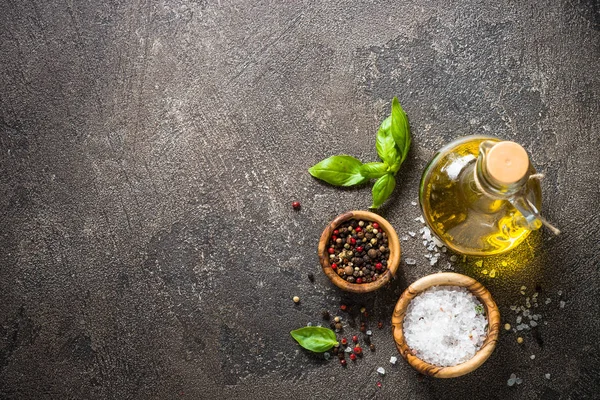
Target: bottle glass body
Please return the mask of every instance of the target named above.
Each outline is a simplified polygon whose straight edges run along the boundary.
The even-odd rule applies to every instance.
[[[493,198],[483,192],[475,177],[481,142],[485,141],[500,142],[496,137],[470,136],[453,141],[441,149],[433,158],[424,171],[420,186],[420,203],[424,219],[432,231],[437,236],[451,249],[462,254],[483,256],[503,253],[512,249],[525,240],[531,231],[531,227],[523,216],[508,200]],[[539,209],[542,201],[539,180],[531,179],[525,183],[524,197]],[[531,164],[529,174],[536,173]]]

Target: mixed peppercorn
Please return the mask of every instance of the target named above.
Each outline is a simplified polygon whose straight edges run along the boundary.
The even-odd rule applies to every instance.
[[[374,222],[351,219],[342,223],[338,228],[334,230],[328,244],[328,250],[331,268],[342,278],[348,282],[358,284],[374,282],[386,271],[389,255],[388,238],[386,233],[380,228],[378,223]]]
[[[347,354],[351,361],[356,361],[358,358],[363,356],[363,349],[359,342],[361,339],[358,335],[353,335],[346,337],[341,337],[338,344],[331,351],[332,355],[337,356],[342,366],[347,366],[346,356]],[[369,348],[371,352],[375,352],[375,345],[371,343],[372,331],[367,329],[368,317],[367,310],[362,306],[358,315],[360,321],[360,332],[362,333],[362,342]],[[335,330],[339,334],[343,329],[342,320],[338,315],[331,322],[331,328]],[[342,304],[340,310],[347,313],[352,314],[350,305]],[[323,310],[322,314],[323,320],[330,320],[331,316],[327,310]],[[381,329],[384,323],[380,321],[377,325]],[[327,354],[326,356],[327,360],[331,354]]]

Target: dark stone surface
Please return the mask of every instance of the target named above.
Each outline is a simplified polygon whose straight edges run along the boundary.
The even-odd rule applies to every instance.
[[[405,398],[590,399],[599,397],[599,354],[600,176],[600,19],[598,1],[417,1],[409,2],[302,1],[273,3],[260,1],[68,2],[7,0],[0,6],[0,305],[0,397],[8,399],[259,398]],[[518,288],[539,286],[552,303],[539,307],[547,322],[517,346],[516,334],[503,332],[495,354],[473,374],[453,380],[420,379],[402,359],[392,368],[387,360],[396,353],[388,324],[395,301],[408,283],[439,269],[427,266],[419,239],[402,242],[405,257],[417,258],[417,266],[402,265],[398,280],[380,293],[359,297],[340,293],[322,276],[315,249],[322,229],[337,213],[369,206],[371,189],[338,190],[313,180],[305,169],[328,155],[344,153],[375,161],[375,131],[396,94],[411,119],[414,144],[392,200],[381,211],[402,235],[419,228],[416,200],[421,169],[441,145],[462,135],[485,133],[523,142],[539,171],[544,172],[544,214],[564,231],[560,238],[540,231],[507,257],[488,260],[479,268],[471,258],[454,268],[485,283],[498,302],[505,322],[515,323],[509,307],[522,299]],[[377,351],[345,369],[299,349],[287,332],[309,322],[318,323],[323,307],[335,312],[341,301],[367,305],[372,323],[384,319],[386,327],[373,333]],[[512,371],[525,380],[521,386],[507,387],[506,382]],[[374,369],[383,365],[389,373],[380,380]],[[300,199],[303,209],[295,213],[289,204]],[[567,306],[558,308],[560,289]],[[294,294],[303,300],[298,307],[291,302]]]

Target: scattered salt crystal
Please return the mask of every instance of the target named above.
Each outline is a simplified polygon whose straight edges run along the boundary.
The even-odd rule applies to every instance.
[[[479,260],[475,262],[475,265],[478,267],[482,267],[483,263],[483,260]]]
[[[550,298],[546,298],[545,303],[546,304],[547,304],[551,303],[551,299]]]
[[[516,378],[516,384],[519,385],[523,382],[522,378]]]
[[[536,321],[532,320],[530,322],[530,326],[533,327],[539,326],[538,325],[538,323]]]
[[[397,357],[393,356],[390,359],[390,363],[393,365],[395,365],[397,361]]]
[[[415,237],[416,235],[416,233],[411,231],[408,232],[408,233],[411,237]]]
[[[418,204],[414,201],[411,201],[411,205],[415,206]]]
[[[521,323],[522,319],[521,315],[520,317],[519,315],[516,319],[517,324],[518,323]]]
[[[329,360],[331,356],[329,352],[325,352],[324,354],[323,352],[323,356],[325,360]]]
[[[349,347],[346,347],[344,351],[347,353],[352,353],[353,350],[352,347],[348,346]]]
[[[545,378],[549,380],[551,378],[551,374],[549,373],[547,373],[543,376],[545,376]]]
[[[494,278],[496,275],[496,270],[494,269],[493,268],[490,272],[489,277]]]
[[[433,256],[431,254],[425,254],[424,257],[429,259]]]
[[[379,367],[378,369],[377,367],[377,373],[379,373],[381,375],[385,375],[385,369],[383,367]]]
[[[524,291],[528,288],[525,286],[521,286],[520,290],[523,291]]]
[[[510,377],[507,382],[508,386],[513,386],[515,384],[516,380],[516,376],[513,372],[510,376]]]
[[[416,264],[416,260],[415,260],[411,258],[407,258],[405,261],[407,265],[414,265]]]
[[[458,258],[457,257],[456,255],[452,255],[450,258],[451,263],[452,262],[456,262]]]
[[[416,221],[423,223],[425,222],[422,216],[418,216],[420,217],[415,218],[415,222]]]
[[[559,290],[558,293],[559,296],[561,296],[563,292],[561,291],[563,290]]]
[[[409,237],[405,235],[404,234],[401,238],[402,241],[408,241]]]
[[[510,306],[510,309],[514,311],[515,309],[516,311],[516,307],[517,306],[514,305]]]
[[[530,314],[530,310],[524,310],[523,312],[523,316],[528,316]]]
[[[488,273],[487,269],[484,269],[482,272],[482,274],[487,275]]]
[[[443,253],[447,252],[447,248],[445,246],[441,248],[441,252]]]
[[[566,302],[561,300],[559,304],[559,306],[561,309],[564,308],[566,303],[564,303]]]
[[[535,355],[533,353],[530,357],[531,360],[534,360],[535,359]]]
[[[406,342],[408,346],[417,352],[418,357],[424,361],[441,366],[451,366],[459,364],[472,358],[483,343],[486,336],[487,318],[481,311],[482,305],[473,294],[464,288],[452,286],[432,287],[423,292],[413,299],[409,305],[405,315],[403,329]]]
[[[535,292],[532,296],[534,299],[537,298],[539,293],[537,292]]]
[[[371,330],[367,330],[366,333],[367,336],[371,336],[372,335],[372,331]]]

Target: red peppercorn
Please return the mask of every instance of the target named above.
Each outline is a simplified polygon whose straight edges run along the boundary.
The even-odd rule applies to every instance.
[[[354,343],[357,343],[358,342],[358,338],[355,334],[353,337],[352,335],[352,339]]]
[[[365,249],[361,246],[357,246],[359,247],[356,247],[356,251],[360,253],[361,252]]]
[[[332,262],[331,267],[333,270],[337,270],[338,266],[336,263],[333,263]]]
[[[362,278],[356,278],[356,282],[357,284],[361,284],[362,282]]]
[[[333,235],[332,237],[332,241],[336,241],[337,240],[337,236]]]
[[[353,361],[355,361],[357,357],[356,356],[356,355],[352,353],[351,355],[350,353],[350,359]]]
[[[378,381],[377,383],[377,387],[381,388],[382,386],[381,382]]]
[[[301,206],[300,202],[296,201],[295,200],[292,204],[293,209],[295,210],[299,210],[301,207]]]
[[[344,367],[347,365],[347,361],[345,359],[341,359],[343,360],[340,360],[340,364]]]
[[[354,245],[356,244],[356,239],[355,238],[351,238],[351,244]]]
[[[382,263],[376,263],[375,267],[377,270],[381,270],[383,266]]]
[[[339,306],[341,307],[340,308],[342,311],[346,311],[347,309],[347,305],[343,304]]]
[[[333,235],[337,235],[335,236],[339,235],[339,229],[338,231],[337,229],[333,231]]]
[[[378,229],[379,228],[379,224],[375,222],[374,224],[373,222],[373,227],[374,229]]]
[[[363,313],[364,317],[368,317],[368,312],[366,311]]]
[[[381,329],[383,328],[383,322],[379,321],[381,322],[378,322],[378,328]]]
[[[341,341],[342,345],[347,345],[348,342],[346,338],[342,338]]]
[[[355,354],[359,355],[362,354],[362,348],[358,346],[355,346],[353,350]]]
[[[333,254],[335,251],[335,249],[333,248],[329,248],[328,251],[329,254]]]
[[[355,230],[357,232],[361,232],[362,230],[363,229],[359,226],[360,227],[356,227]]]

